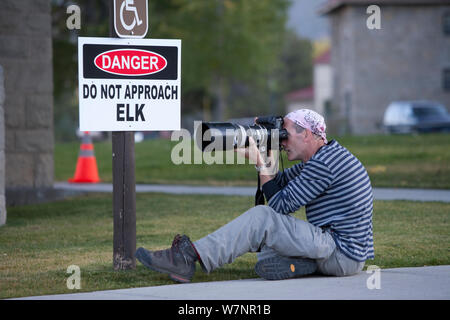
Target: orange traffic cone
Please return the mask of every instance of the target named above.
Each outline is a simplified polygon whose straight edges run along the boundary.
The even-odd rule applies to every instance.
[[[74,178],[68,180],[69,182],[74,183],[96,183],[100,181],[98,171],[96,159],[94,153],[94,147],[89,132],[85,132],[83,136],[75,172]]]

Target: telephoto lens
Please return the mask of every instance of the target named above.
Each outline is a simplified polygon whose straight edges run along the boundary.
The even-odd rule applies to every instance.
[[[223,151],[238,148],[247,147],[249,144],[249,137],[252,137],[261,151],[268,150],[279,149],[280,141],[287,138],[287,132],[283,127],[283,117],[268,116],[257,118],[256,123],[252,125],[241,125],[229,122],[203,122],[196,128],[195,137],[197,146],[204,152],[213,151]]]

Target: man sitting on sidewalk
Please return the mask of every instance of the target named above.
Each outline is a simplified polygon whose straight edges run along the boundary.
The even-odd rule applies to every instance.
[[[374,258],[372,226],[373,197],[371,184],[365,168],[357,158],[335,140],[327,142],[325,130],[326,126],[323,117],[312,110],[302,109],[287,114],[284,119],[284,127],[288,133],[288,138],[281,143],[289,161],[303,161],[286,170],[273,174],[265,165],[259,153],[256,160],[264,194],[268,203],[267,207],[260,205],[250,209],[238,217],[214,232],[192,243],[187,236],[177,235],[169,249],[152,252],[140,247],[136,252],[136,256],[139,261],[152,270],[169,274],[172,279],[179,282],[189,282],[194,274],[196,261],[200,263],[203,270],[208,273],[224,264],[233,262],[237,257],[247,252],[258,252],[255,270],[260,277],[270,280],[288,279],[318,272],[326,275],[343,276],[355,274],[362,270],[365,260]],[[305,205],[307,222],[289,215]]]

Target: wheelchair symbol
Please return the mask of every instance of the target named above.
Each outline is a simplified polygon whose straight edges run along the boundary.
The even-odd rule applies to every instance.
[[[142,24],[144,22],[140,19],[139,18],[137,9],[134,5],[134,0],[126,0],[122,2],[120,9],[120,20],[122,25],[125,30],[129,31],[133,29],[136,25],[138,26]],[[125,23],[124,18],[124,11],[126,11],[134,13],[134,18],[131,24],[129,24]]]

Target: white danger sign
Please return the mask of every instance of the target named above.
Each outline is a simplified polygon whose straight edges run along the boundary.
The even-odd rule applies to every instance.
[[[130,39],[78,37],[79,85],[79,118],[81,131],[125,131],[180,130],[181,114],[181,40],[165,39]]]

